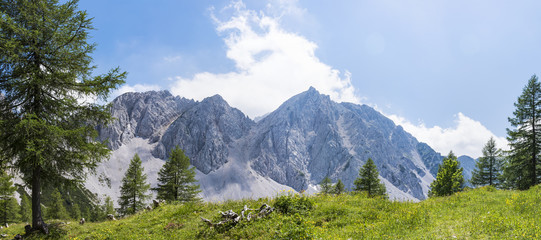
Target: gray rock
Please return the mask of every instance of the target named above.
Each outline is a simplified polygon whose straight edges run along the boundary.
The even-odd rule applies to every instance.
[[[111,111],[116,120],[108,126],[99,129],[101,140],[108,139],[111,149],[116,149],[135,137],[146,139],[153,147],[152,156],[166,160],[171,150],[178,145],[191,160],[191,164],[204,174],[208,174],[219,169],[232,159],[246,163],[259,175],[301,191],[318,184],[325,176],[329,176],[335,183],[340,178],[348,189],[352,189],[354,180],[358,177],[358,171],[368,158],[372,158],[386,183],[415,199],[423,199],[427,197],[428,186],[435,176],[442,157],[426,144],[419,142],[402,128],[369,106],[349,103],[337,103],[311,87],[309,90],[293,97],[281,105],[278,109],[263,117],[256,123],[247,117],[239,110],[231,107],[218,95],[207,98],[200,102],[172,96],[169,92],[126,93],[113,101]],[[228,184],[225,180],[219,185]]]

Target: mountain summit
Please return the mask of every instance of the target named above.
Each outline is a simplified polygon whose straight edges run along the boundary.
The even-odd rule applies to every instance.
[[[285,189],[313,192],[317,190],[318,183],[327,176],[335,182],[340,178],[348,189],[352,189],[360,167],[370,158],[374,160],[391,198],[406,200],[420,200],[426,198],[430,184],[434,179],[441,156],[424,143],[420,143],[402,128],[369,106],[349,103],[337,103],[312,87],[306,91],[290,98],[277,109],[255,123],[238,109],[232,107],[219,95],[212,96],[199,102],[173,96],[167,91],[122,94],[112,102],[112,112],[116,120],[109,126],[99,129],[101,139],[108,139],[109,145],[114,151],[112,157],[99,168],[101,178],[95,177],[86,185],[92,190],[117,197],[115,193],[126,168],[121,164],[137,152],[146,164],[145,168],[152,184],[156,184],[156,174],[171,150],[177,145],[190,157],[192,165],[196,167],[203,197],[208,200],[250,197],[273,196],[277,191]],[[109,187],[99,183],[100,179],[109,179]]]

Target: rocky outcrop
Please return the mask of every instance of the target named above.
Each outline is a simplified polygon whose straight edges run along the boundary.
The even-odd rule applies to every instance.
[[[372,158],[379,169],[381,178],[393,189],[413,198],[422,199],[426,198],[430,182],[434,179],[441,156],[424,143],[420,143],[402,128],[369,106],[334,102],[326,95],[320,94],[314,87],[289,99],[276,110],[260,119],[257,123],[248,118],[240,111],[228,105],[226,101],[218,95],[207,98],[199,102],[173,96],[167,91],[123,94],[112,102],[111,111],[116,120],[107,127],[99,129],[101,139],[109,139],[109,146],[115,150],[133,138],[145,139],[151,146],[153,157],[166,160],[171,149],[178,145],[183,149],[197,170],[206,175],[216,171],[231,161],[236,161],[235,166],[248,166],[246,171],[301,191],[317,185],[325,176],[329,176],[333,181],[342,180],[348,189],[352,189],[359,170],[368,158]],[[228,184],[224,180],[220,185]],[[212,181],[203,181],[207,184]]]

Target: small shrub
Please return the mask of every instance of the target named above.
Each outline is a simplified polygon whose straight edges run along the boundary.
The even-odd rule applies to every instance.
[[[288,192],[287,194],[281,195],[276,198],[274,206],[277,210],[284,214],[305,213],[313,209],[314,203],[312,199],[307,196],[303,194],[296,194]]]
[[[274,239],[314,239],[313,232],[313,227],[304,220],[302,216],[298,212],[294,216],[286,218],[283,222],[279,224],[279,229],[275,233]]]

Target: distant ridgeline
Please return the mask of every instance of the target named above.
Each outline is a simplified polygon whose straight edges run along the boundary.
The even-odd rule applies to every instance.
[[[329,96],[320,94],[315,88],[310,89],[291,98],[274,111],[254,122],[238,109],[230,107],[221,96],[217,95],[198,101],[173,96],[167,91],[122,94],[112,102],[112,114],[116,120],[108,126],[99,129],[100,139],[108,141],[110,148],[114,150],[112,157],[98,168],[99,175],[108,177],[109,184],[105,184],[96,176],[90,178],[86,185],[92,191],[117,198],[120,181],[131,157],[138,152],[153,188],[156,184],[156,173],[176,145],[182,148],[197,170],[197,177],[202,190],[202,197],[207,200],[235,199],[249,197],[274,196],[279,190],[292,189],[298,191],[315,192],[319,183],[327,176],[334,182],[341,180],[349,190],[353,189],[353,182],[358,176],[359,169],[370,157],[374,161],[391,199],[408,200],[421,200],[427,197],[428,189],[437,172],[442,156],[425,143],[421,143],[399,126],[369,106],[349,103],[338,103],[331,100]],[[473,159],[464,156],[459,159],[465,167],[465,177],[469,176],[474,164]]]

